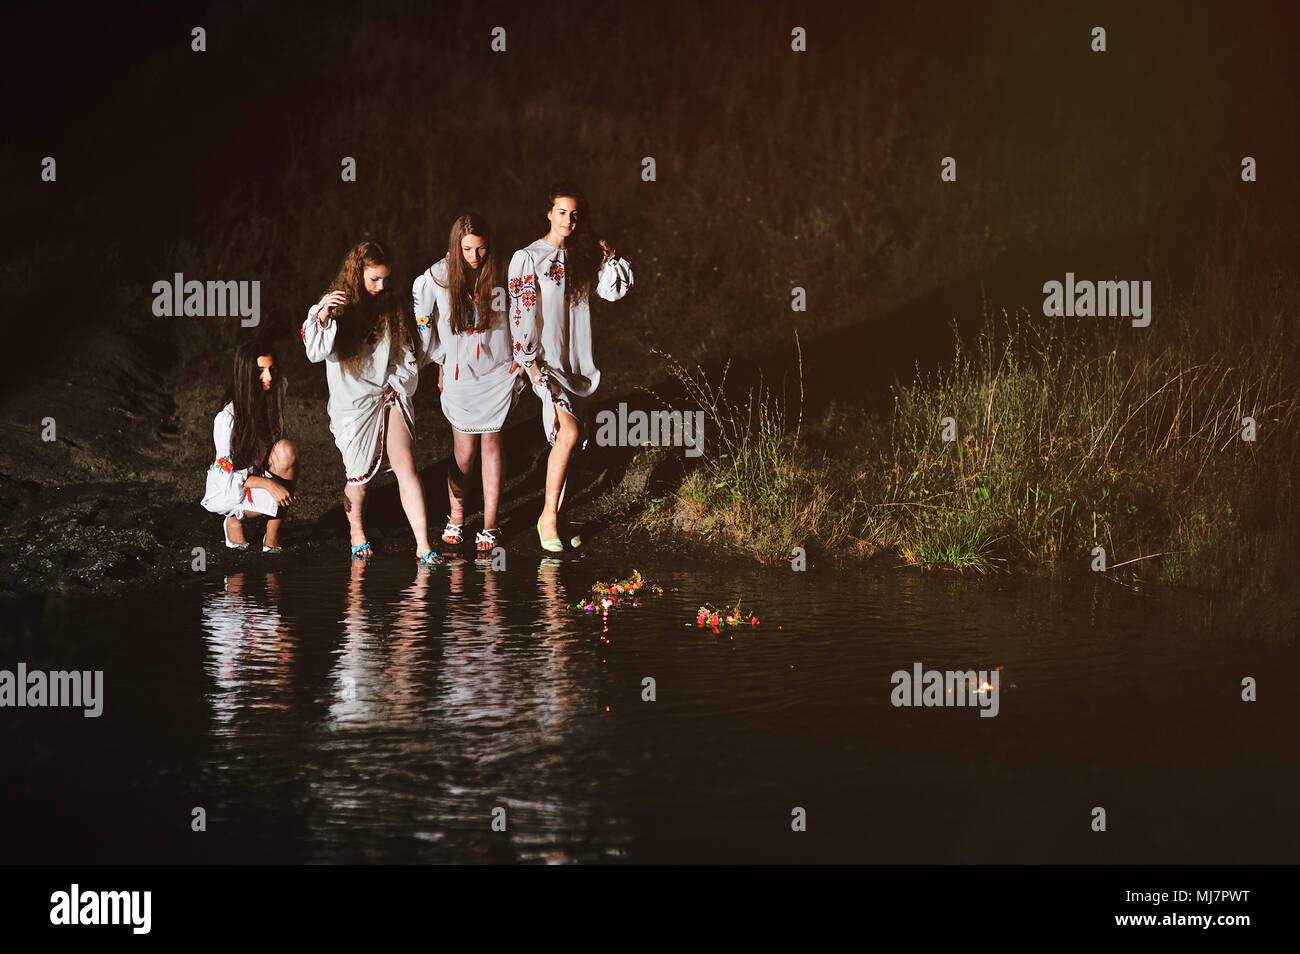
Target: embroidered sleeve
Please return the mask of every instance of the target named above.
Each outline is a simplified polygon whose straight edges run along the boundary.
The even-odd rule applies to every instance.
[[[633,285],[633,277],[630,265],[625,259],[606,257],[598,270],[597,293],[603,300],[614,301],[623,298]]]
[[[331,317],[322,328],[315,316],[321,307],[319,301],[309,309],[307,318],[302,325],[300,331],[308,360],[314,363],[324,360],[332,353],[338,325]]]
[[[515,360],[522,365],[530,365],[538,358],[538,348],[536,329],[536,311],[538,300],[536,277],[532,260],[526,249],[521,249],[513,255],[508,274],[509,312],[509,326]]]
[[[438,332],[438,313],[436,284],[431,274],[431,269],[426,269],[415,281],[412,288],[414,313],[419,337],[417,344],[417,358],[420,369],[430,363],[441,364],[446,356]]]
[[[208,485],[210,494],[214,494],[226,505],[226,509],[234,509],[242,503],[245,493],[245,482],[251,468],[234,469],[231,458],[231,439],[233,427],[233,415],[224,410],[214,418],[213,437],[215,456],[209,468]]]

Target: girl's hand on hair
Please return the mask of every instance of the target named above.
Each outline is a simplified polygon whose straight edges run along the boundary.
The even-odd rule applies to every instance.
[[[612,248],[606,240],[602,238],[600,241],[600,245],[604,253],[606,258],[612,259],[617,257],[615,250]]]
[[[321,306],[316,315],[316,319],[322,327],[331,318],[330,313],[332,309],[342,307],[346,301],[346,296],[341,290],[337,290],[330,293],[322,299]]]

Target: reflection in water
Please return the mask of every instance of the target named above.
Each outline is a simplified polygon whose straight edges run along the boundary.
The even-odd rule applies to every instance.
[[[601,705],[603,649],[585,620],[570,613],[559,560],[544,560],[531,584],[532,569],[498,570],[489,561],[455,560],[412,571],[362,561],[303,580],[285,596],[274,574],[260,587],[239,574],[203,605],[214,741],[213,783],[225,786],[238,779],[264,813],[266,800],[279,799],[283,822],[306,826],[310,859],[428,857],[467,860],[565,860],[623,857],[630,839],[625,814],[612,811],[601,793],[621,771],[598,751],[608,728]],[[492,831],[492,814],[499,807],[506,811],[506,831]],[[264,717],[269,707],[286,715],[274,723]]]
[[[205,669],[215,682],[215,688],[208,693],[214,721],[220,725],[230,724],[241,708],[288,709],[283,693],[289,684],[294,647],[293,634],[283,625],[278,607],[279,585],[277,574],[267,573],[262,598],[254,594],[245,573],[234,573],[225,578],[223,589],[208,596],[203,602],[202,617],[208,649]]]
[[[331,674],[333,700],[329,712],[329,727],[334,729],[384,724],[401,724],[417,719],[422,706],[416,678],[419,645],[425,636],[424,621],[428,611],[427,596],[432,569],[417,565],[415,579],[392,604],[393,618],[386,628],[376,622],[374,615],[384,609],[382,602],[364,592],[363,582],[368,568],[367,561],[354,560],[351,564],[342,623],[343,638],[337,662]]]
[[[1192,599],[1140,600],[1122,592],[1030,582],[862,573],[828,581],[700,567],[645,568],[667,588],[664,597],[602,620],[568,609],[593,580],[617,578],[627,566],[513,558],[508,570],[461,558],[427,569],[376,561],[260,576],[235,574],[203,600],[204,680],[190,690],[193,673],[171,645],[154,646],[158,667],[190,698],[206,698],[210,750],[201,791],[222,809],[244,860],[367,861],[530,861],[539,860],[935,862],[1294,861],[1296,836],[1260,820],[1283,817],[1297,770],[1272,755],[1291,742],[1277,725],[1235,699],[1242,673],[1295,671],[1294,638],[1277,646],[1224,638]],[[891,706],[892,673],[918,663],[936,670],[1005,667],[1000,715],[984,720],[963,709],[915,710]],[[1061,824],[1084,789],[1113,791],[1142,834],[1081,842]],[[741,597],[764,619],[764,628],[723,641],[690,625],[701,599],[720,592]],[[815,804],[834,818],[802,839],[787,838],[789,806]],[[1211,834],[1195,827],[1207,805],[1219,806]],[[656,678],[659,700],[642,701],[642,679]],[[506,831],[490,828],[495,808],[506,809]],[[1204,771],[1207,750],[1215,752],[1215,772]]]
[[[439,710],[449,729],[464,728],[483,719],[485,725],[503,728],[510,724],[522,700],[510,688],[503,646],[504,629],[499,597],[497,572],[489,568],[468,575],[472,579],[482,578],[482,587],[479,593],[472,592],[467,580],[467,561],[455,558],[447,567],[449,582],[445,616],[442,666],[437,679]]]
[[[564,587],[560,580],[562,561],[556,558],[543,558],[538,566],[538,635],[542,637],[539,644],[538,692],[543,703],[538,714],[538,724],[548,742],[558,744],[562,721],[573,713],[585,711],[587,704],[582,702],[583,690],[574,674],[574,654],[581,645],[572,639],[576,620],[569,609]],[[583,651],[583,657],[590,656],[591,651]]]

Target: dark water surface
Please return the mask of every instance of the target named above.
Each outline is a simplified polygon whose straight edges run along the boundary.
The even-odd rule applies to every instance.
[[[515,554],[504,572],[459,559],[426,571],[383,554],[368,565],[341,563],[219,577],[202,587],[47,605],[41,615],[10,615],[0,631],[0,669],[104,669],[104,714],[92,720],[71,709],[0,709],[6,809],[0,862],[257,861],[308,862],[1298,862],[1295,636],[1256,636],[1189,594],[1138,595],[1108,581],[1066,584],[1007,578],[976,580],[898,570],[831,575],[647,560],[616,564],[594,556],[562,562]],[[942,671],[1002,667],[997,718],[981,717],[978,708],[893,707],[891,674],[919,663]],[[625,576],[634,564],[667,591],[639,608],[615,609],[604,635],[600,619],[568,610],[596,580]],[[741,599],[763,624],[732,639],[694,627],[695,607]],[[1242,677],[1258,679],[1260,702],[1240,701]],[[1094,805],[1107,809],[1107,832],[1090,830]],[[207,810],[207,832],[190,831],[194,806]],[[656,679],[657,702],[641,701],[643,677]],[[793,808],[807,810],[807,832],[791,831]],[[505,808],[506,832],[491,830],[494,808]]]

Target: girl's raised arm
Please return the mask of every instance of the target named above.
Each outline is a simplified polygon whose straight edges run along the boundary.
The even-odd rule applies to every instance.
[[[323,325],[316,316],[322,307],[322,302],[318,302],[309,309],[308,315],[300,329],[308,360],[314,363],[324,360],[332,353],[338,324],[328,314]]]

